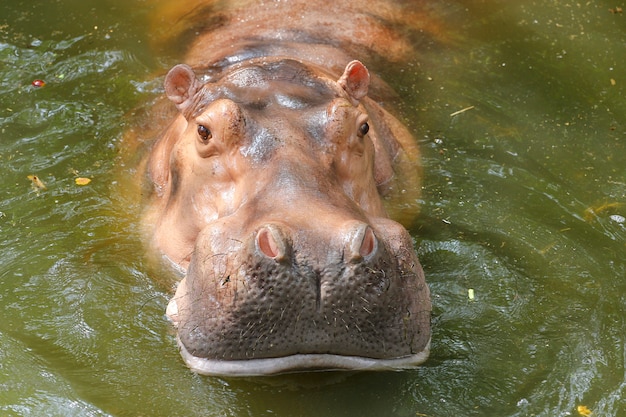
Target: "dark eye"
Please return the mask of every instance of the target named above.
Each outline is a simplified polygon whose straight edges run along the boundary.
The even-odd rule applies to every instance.
[[[202,141],[206,142],[210,140],[212,136],[211,132],[206,126],[202,125],[198,125],[197,131],[199,136]]]
[[[366,135],[367,134],[369,130],[369,126],[367,122],[365,122],[359,126],[358,132],[358,136],[362,137]]]

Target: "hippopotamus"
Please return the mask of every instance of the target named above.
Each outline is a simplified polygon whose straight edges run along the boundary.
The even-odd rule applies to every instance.
[[[408,19],[406,10],[395,4],[367,5],[367,12],[362,2],[269,1],[251,5],[241,1],[231,5],[204,0],[183,21],[195,28],[182,64],[175,65],[165,77],[164,88],[174,114],[153,145],[145,166],[151,191],[144,220],[150,248],[183,274],[165,312],[176,328],[178,345],[185,363],[196,373],[209,375],[246,376],[317,370],[412,369],[425,361],[429,354],[431,301],[414,242],[404,226],[417,214],[421,171],[417,146],[408,129],[384,107],[393,90],[365,67],[368,62],[395,62],[411,51],[409,41],[392,31],[389,25]]]

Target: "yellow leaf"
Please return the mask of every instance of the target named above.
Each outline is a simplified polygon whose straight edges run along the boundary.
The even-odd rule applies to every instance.
[[[617,214],[617,211],[621,210],[626,204],[621,202],[607,202],[600,204],[586,208],[583,214],[585,221],[591,222],[601,216],[608,216],[612,214]]]
[[[75,179],[75,181],[76,185],[80,185],[81,186],[89,184],[91,181],[91,179],[82,177],[79,177]]]
[[[580,416],[587,417],[591,416],[592,415],[592,411],[587,407],[583,405],[579,405],[578,407],[577,405],[577,410],[580,415]]]
[[[27,178],[31,181],[34,188],[45,190],[46,188],[45,184],[41,181],[37,175],[28,175]]]

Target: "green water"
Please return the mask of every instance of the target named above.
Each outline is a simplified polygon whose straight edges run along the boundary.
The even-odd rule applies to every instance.
[[[0,1],[0,416],[381,416],[579,416],[578,406],[585,405],[597,416],[626,416],[626,19],[626,15],[611,12],[615,2],[452,0],[429,5],[431,15],[442,23],[441,37],[416,39],[421,54],[402,68],[393,68],[391,82],[405,100],[404,112],[424,153],[425,177],[421,217],[412,229],[434,298],[432,358],[418,371],[236,380],[200,377],[189,372],[180,359],[164,311],[170,294],[144,263],[136,222],[137,202],[121,192],[134,171],[118,159],[120,139],[131,122],[127,112],[159,94],[161,75],[177,57],[149,48],[151,4],[140,0]],[[27,176],[35,174],[47,185],[45,191],[33,188]],[[34,79],[44,79],[48,85],[39,89],[30,86]],[[74,184],[78,176],[92,179],[86,187]]]

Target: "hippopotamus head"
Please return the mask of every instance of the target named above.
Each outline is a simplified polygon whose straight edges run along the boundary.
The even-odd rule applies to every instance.
[[[393,173],[376,153],[386,131],[384,126],[374,126],[363,103],[368,90],[369,72],[359,61],[351,62],[337,79],[317,69],[289,59],[256,59],[236,66],[201,82],[189,66],[177,65],[166,76],[165,87],[168,98],[178,107],[179,115],[155,146],[148,167],[157,192],[153,207],[154,245],[186,273],[166,311],[177,328],[179,345],[184,359],[192,369],[202,374],[239,375],[267,374],[307,369],[409,368],[426,360],[430,337],[430,298],[421,267],[406,229],[386,216],[379,191]]]

